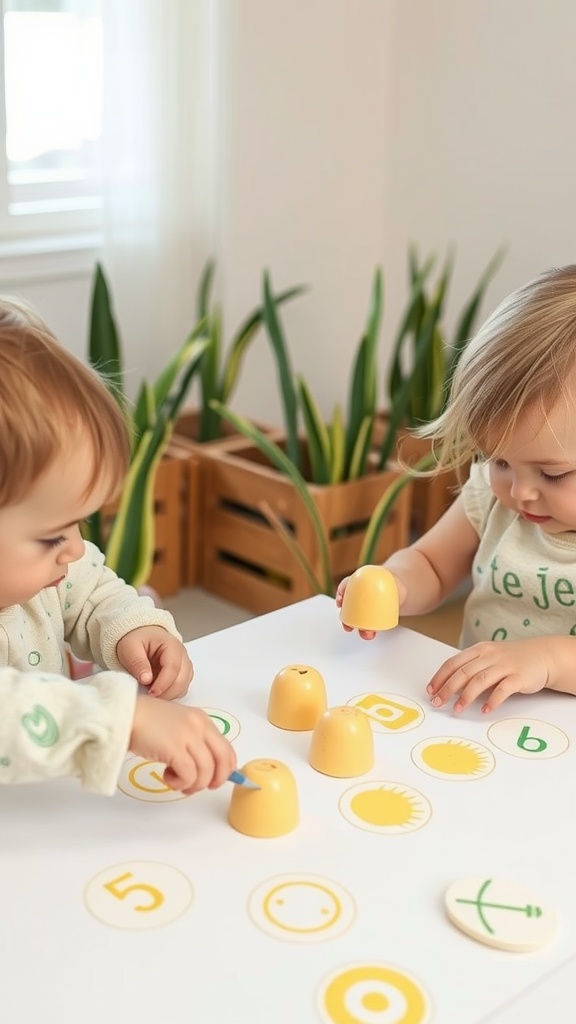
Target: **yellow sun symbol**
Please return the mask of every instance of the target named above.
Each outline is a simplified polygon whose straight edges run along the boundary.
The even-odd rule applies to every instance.
[[[398,834],[419,829],[431,818],[431,806],[422,794],[412,788],[392,782],[375,781],[368,783],[364,782],[352,787],[343,794],[339,802],[340,811],[349,822],[361,828],[369,831],[392,834]]]
[[[413,762],[424,771],[434,776],[454,780],[472,780],[481,778],[491,773],[495,766],[494,756],[488,749],[477,743],[459,737],[438,737],[423,741],[412,750],[412,758]]]

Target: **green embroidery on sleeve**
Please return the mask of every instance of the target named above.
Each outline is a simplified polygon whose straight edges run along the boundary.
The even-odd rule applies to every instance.
[[[0,766],[3,767],[9,767],[11,762],[9,757],[2,756],[1,758],[0,756]]]
[[[24,728],[33,742],[42,747],[49,747],[55,745],[59,738],[59,729],[56,721],[49,711],[40,705],[35,705],[32,711],[23,715],[21,721]]]
[[[41,661],[41,654],[37,651],[31,651],[28,655],[28,661],[29,665],[35,667],[39,665]]]

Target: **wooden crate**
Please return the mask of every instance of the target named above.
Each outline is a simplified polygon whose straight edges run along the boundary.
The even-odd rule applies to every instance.
[[[196,410],[185,410],[177,419],[171,442],[172,448],[188,460],[183,482],[185,515],[181,584],[185,587],[203,586],[203,571],[202,548],[204,531],[203,522],[203,503],[202,499],[204,462],[205,457],[210,451],[227,447],[232,440],[238,440],[238,434],[227,421],[223,421],[224,436],[216,440],[202,443],[197,441],[200,413]],[[279,429],[256,421],[255,426],[267,435],[277,433]]]
[[[415,479],[412,485],[412,504],[410,518],[411,535],[420,536],[427,532],[441,517],[450,506],[459,492],[461,486],[457,472],[452,469],[433,477],[420,477]],[[407,430],[403,428],[398,431],[396,446],[396,454],[408,465],[413,464],[430,452],[431,446],[429,439],[415,437]],[[375,447],[379,450],[387,425],[387,414],[380,414],[377,419],[373,437]],[[461,481],[465,481],[468,475],[469,466],[464,466],[461,470]]]
[[[262,515],[260,503],[265,502],[287,523],[319,576],[320,564],[315,533],[307,512],[290,480],[270,466],[260,451],[245,440],[237,440],[225,448],[213,449],[205,461],[203,489],[204,531],[202,554],[202,586],[209,591],[258,614],[279,608],[311,596],[313,591],[303,570],[285,544]],[[398,474],[393,471],[371,473],[358,481],[333,485],[309,485],[312,495],[328,533],[332,574],[335,586],[346,575],[356,569],[367,522],[384,491]],[[376,560],[381,561],[409,540],[410,484],[402,492],[380,537]]]
[[[147,583],[163,597],[172,595],[178,592],[182,585],[182,568],[185,548],[186,524],[186,508],[189,467],[187,454],[170,444],[157,469],[154,490],[154,512],[155,546],[153,567]],[[118,501],[104,506],[102,510],[104,535],[109,531],[118,507]]]

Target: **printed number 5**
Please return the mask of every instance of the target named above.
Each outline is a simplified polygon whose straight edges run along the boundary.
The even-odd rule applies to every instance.
[[[141,905],[137,904],[134,908],[136,911],[145,912],[154,910],[161,906],[164,901],[164,896],[160,890],[153,886],[143,883],[136,883],[126,886],[122,889],[118,886],[123,882],[134,877],[130,871],[104,884],[104,888],[118,899],[123,899],[127,897],[129,893],[137,891],[147,893],[151,898],[151,902],[146,905]]]

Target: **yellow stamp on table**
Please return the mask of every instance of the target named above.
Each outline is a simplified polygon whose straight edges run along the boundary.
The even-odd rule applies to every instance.
[[[379,1020],[384,1024],[427,1024],[430,1020],[430,1002],[425,992],[415,980],[403,970],[382,962],[360,962],[336,971],[325,980],[321,987],[318,998],[318,1008],[324,1024],[375,1024]]]

